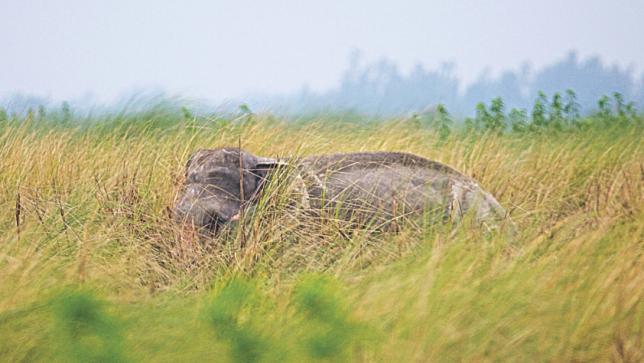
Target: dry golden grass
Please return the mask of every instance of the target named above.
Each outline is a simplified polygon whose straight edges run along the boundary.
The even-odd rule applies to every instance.
[[[222,336],[210,336],[202,322],[202,312],[213,294],[233,275],[252,280],[265,298],[247,312],[258,335],[281,338],[261,347],[266,360],[298,360],[308,357],[297,345],[308,332],[294,316],[291,292],[304,273],[319,273],[339,281],[339,296],[351,320],[362,327],[351,335],[351,349],[332,359],[364,361],[532,361],[639,361],[643,360],[644,236],[644,157],[642,130],[637,127],[549,134],[477,135],[454,134],[442,141],[432,132],[400,119],[381,124],[354,124],[325,120],[295,125],[263,117],[243,124],[177,122],[174,126],[156,126],[154,119],[138,123],[116,123],[111,126],[46,127],[28,122],[0,127],[0,361],[72,359],[56,348],[58,339],[50,304],[61,291],[81,288],[109,302],[108,312],[123,324],[123,355],[133,361],[219,360],[236,359]],[[343,232],[344,227],[279,212],[286,203],[274,197],[242,228],[207,245],[172,225],[169,212],[181,184],[184,163],[195,149],[241,144],[243,148],[261,156],[300,155],[355,151],[406,151],[444,162],[475,178],[509,210],[518,230],[514,233],[486,233],[466,223],[453,230],[450,226],[409,226],[398,233]]]

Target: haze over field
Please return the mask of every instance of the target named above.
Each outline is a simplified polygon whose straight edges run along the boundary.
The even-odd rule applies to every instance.
[[[0,63],[0,98],[5,105],[70,102],[80,106],[111,103],[135,92],[162,93],[207,101],[211,104],[248,102],[252,108],[271,108],[303,111],[328,107],[352,109],[372,113],[397,113],[443,103],[454,113],[472,113],[474,103],[502,95],[509,105],[526,107],[540,88],[551,93],[573,87],[578,93],[582,107],[592,108],[599,95],[618,91],[641,105],[644,98],[644,43],[639,39],[644,30],[639,14],[644,13],[644,3],[636,1],[545,1],[525,4],[509,1],[481,2],[456,1],[446,2],[401,1],[394,5],[381,1],[370,2],[366,8],[361,1],[329,1],[319,4],[305,4],[297,1],[231,2],[211,1],[163,2],[145,0],[136,2],[30,1],[0,3],[0,41],[4,48]]]

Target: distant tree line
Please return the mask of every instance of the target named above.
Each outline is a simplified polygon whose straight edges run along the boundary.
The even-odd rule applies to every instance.
[[[385,60],[364,64],[357,52],[353,55],[337,87],[324,92],[315,92],[305,87],[293,94],[281,95],[259,95],[246,97],[220,106],[204,104],[192,109],[203,113],[212,111],[235,112],[238,104],[247,104],[254,110],[294,115],[336,113],[350,113],[362,115],[394,116],[433,110],[439,105],[451,111],[454,119],[459,121],[486,113],[478,102],[485,100],[495,100],[485,111],[494,114],[501,108],[509,111],[508,117],[513,120],[521,120],[526,109],[533,108],[531,116],[537,125],[550,122],[550,118],[541,120],[542,109],[549,105],[553,113],[552,121],[555,125],[564,121],[558,114],[567,115],[571,112],[577,117],[600,111],[606,102],[614,102],[622,112],[632,113],[636,104],[644,108],[644,75],[638,79],[633,68],[623,69],[617,66],[607,66],[597,57],[580,60],[575,52],[570,52],[567,56],[555,63],[534,71],[526,64],[516,71],[508,70],[495,77],[485,73],[474,82],[463,89],[453,63],[445,63],[437,69],[429,70],[418,64],[411,72],[403,74],[395,63]],[[61,118],[68,118],[71,108],[79,114],[101,110],[116,112],[130,111],[147,108],[151,105],[175,106],[178,101],[159,92],[150,95],[142,94],[126,95],[114,105],[96,107],[89,98],[73,100],[63,105],[52,104],[48,99],[36,96],[16,94],[0,101],[0,106],[9,114],[44,113],[46,109],[62,107]],[[620,94],[611,100],[604,95]],[[546,100],[545,94],[553,95],[553,100]],[[603,99],[602,103],[597,103],[597,99]]]
[[[272,96],[258,97],[250,103],[256,107],[269,109],[282,108],[294,113],[304,113],[314,111],[351,111],[363,114],[394,115],[406,114],[411,111],[421,111],[438,104],[448,108],[459,118],[472,115],[472,110],[478,110],[478,102],[498,97],[504,100],[504,108],[527,109],[544,94],[555,94],[555,102],[563,102],[568,95],[567,89],[575,89],[576,112],[587,114],[595,110],[597,100],[606,94],[617,92],[625,99],[631,100],[640,105],[644,104],[644,76],[637,79],[633,69],[622,69],[616,66],[605,66],[597,56],[581,61],[575,52],[570,52],[564,59],[536,71],[526,64],[517,71],[506,71],[494,78],[485,73],[462,91],[453,63],[445,63],[436,70],[428,70],[418,64],[409,74],[403,74],[394,63],[385,60],[363,65],[358,54],[352,56],[348,69],[343,73],[339,86],[326,92],[317,93],[304,88],[296,94],[279,97]]]

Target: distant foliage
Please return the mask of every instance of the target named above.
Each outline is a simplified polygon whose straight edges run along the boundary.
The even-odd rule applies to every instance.
[[[577,101],[576,93],[571,89],[566,90],[565,104],[563,109],[567,122],[571,125],[575,125],[579,121],[580,117],[580,105]]]
[[[512,108],[506,115],[506,105],[504,100],[500,97],[493,98],[488,105],[480,101],[476,106],[474,118],[465,118],[463,124],[466,132],[489,132],[499,134],[511,132],[515,133],[538,132],[568,132],[591,127],[617,127],[641,124],[642,118],[637,112],[634,102],[626,102],[622,94],[614,92],[612,96],[604,95],[598,100],[596,110],[587,117],[582,118],[576,93],[569,88],[564,95],[555,92],[550,99],[545,92],[540,91],[534,101],[532,109]],[[441,139],[447,137],[453,130],[455,124],[450,117],[447,109],[443,104],[439,104],[433,114],[433,121],[431,125],[436,131]]]
[[[553,128],[558,130],[562,129],[564,125],[563,110],[562,98],[559,93],[555,93],[552,98],[550,109],[549,119],[548,124]]]
[[[493,97],[488,104],[481,102],[476,103],[473,117],[467,117],[461,120],[454,117],[445,104],[441,103],[420,113],[414,113],[405,120],[408,127],[433,129],[441,142],[447,139],[462,127],[467,132],[511,133],[571,132],[577,130],[590,128],[619,127],[642,124],[642,115],[638,113],[635,102],[627,100],[623,93],[615,92],[610,95],[602,95],[596,102],[596,108],[586,116],[581,117],[581,109],[577,94],[573,89],[567,89],[564,93],[554,92],[550,98],[544,91],[537,92],[531,108],[512,107],[501,97]],[[12,124],[22,124],[28,127],[36,127],[36,125],[67,128],[76,127],[86,128],[96,124],[107,133],[120,132],[131,134],[134,130],[165,129],[175,127],[180,123],[196,131],[205,126],[219,129],[231,126],[238,129],[256,124],[258,119],[265,117],[275,120],[272,116],[255,113],[247,104],[241,104],[235,113],[223,114],[213,113],[209,114],[197,112],[187,107],[160,103],[147,108],[123,111],[116,115],[106,114],[89,117],[83,117],[71,107],[69,103],[63,102],[60,107],[49,109],[42,105],[27,110],[26,114],[8,114],[5,108],[0,108],[0,127]],[[337,121],[356,124],[377,123],[388,119],[353,114],[339,114]],[[297,118],[297,123],[305,124],[316,118]]]
[[[539,92],[539,96],[535,101],[534,105],[532,109],[532,128],[538,128],[536,129],[542,128],[547,126],[546,112],[547,108],[547,97],[544,92]]]
[[[504,110],[504,102],[499,96],[491,101],[490,112],[490,116],[488,119],[488,123],[485,125],[488,130],[499,133],[503,132],[506,126]]]
[[[453,122],[445,106],[441,104],[439,104],[436,109],[436,113],[433,125],[438,133],[440,138],[443,139],[447,138],[450,134],[453,126]]]
[[[597,127],[615,127],[641,124],[643,118],[637,114],[634,102],[625,102],[623,96],[619,93],[614,93],[611,97],[604,95],[597,101],[597,110],[588,117],[581,118],[575,91],[568,89],[563,97],[560,93],[554,93],[550,100],[544,92],[540,92],[535,100],[529,118],[527,109],[514,108],[506,115],[504,111],[504,101],[499,97],[492,99],[489,107],[480,102],[476,105],[475,119],[466,118],[464,124],[467,132],[492,132],[496,133],[511,132],[517,133],[555,131],[573,131],[580,128]]]

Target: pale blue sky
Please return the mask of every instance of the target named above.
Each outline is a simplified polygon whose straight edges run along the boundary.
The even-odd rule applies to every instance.
[[[184,96],[218,100],[254,92],[286,92],[296,90],[306,83],[318,91],[336,85],[352,49],[359,48],[368,62],[385,56],[407,70],[419,62],[432,69],[445,61],[456,61],[456,71],[466,81],[473,81],[486,66],[493,71],[518,67],[527,60],[536,67],[561,59],[570,49],[577,49],[580,57],[599,55],[607,62],[632,67],[639,73],[644,69],[644,1],[549,0],[539,1],[467,1],[463,0],[441,1],[352,1],[348,0],[304,1],[176,1],[0,0],[0,97],[16,92],[39,94],[57,100],[76,98],[89,92],[106,101],[132,89],[159,88]]]

